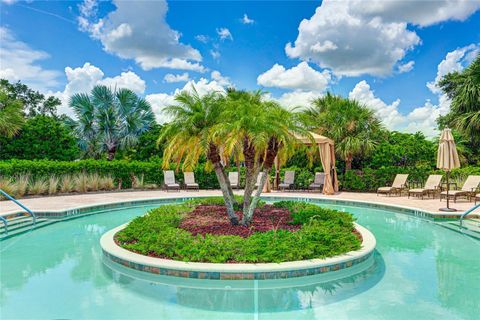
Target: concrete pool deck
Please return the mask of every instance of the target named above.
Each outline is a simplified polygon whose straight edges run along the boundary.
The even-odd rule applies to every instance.
[[[221,196],[220,190],[209,190],[170,192],[158,190],[151,190],[149,191],[129,191],[98,193],[79,194],[44,197],[26,198],[20,200],[25,206],[34,211],[61,211],[74,209],[80,207],[90,206],[111,203],[116,203],[146,199],[159,199],[210,196]],[[291,192],[273,192],[269,193],[262,193],[262,196],[279,197],[306,197],[314,199],[347,200],[380,204],[420,210],[428,212],[433,214],[440,213],[439,208],[446,207],[446,201],[437,199],[422,199],[393,196],[378,196],[373,193],[363,193],[341,192],[331,196],[327,196],[319,193],[295,191]],[[0,201],[0,215],[3,216],[22,211],[18,206],[11,201]],[[456,214],[460,214],[474,206],[474,202],[469,202],[460,198],[456,204],[452,200],[449,206],[458,210]],[[241,194],[241,191],[235,193]]]

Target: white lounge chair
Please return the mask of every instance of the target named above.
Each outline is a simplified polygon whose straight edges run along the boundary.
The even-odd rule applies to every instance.
[[[408,198],[412,195],[423,198],[426,194],[428,197],[431,193],[435,198],[435,194],[439,192],[442,178],[442,175],[430,175],[427,180],[425,184],[424,188],[409,189],[408,194]]]
[[[233,189],[239,189],[240,185],[239,184],[239,173],[237,172],[229,172],[228,176],[229,178],[230,184]]]
[[[279,185],[279,189],[283,190],[288,189],[292,189],[294,185],[295,173],[295,171],[285,171],[285,173],[284,182]]]
[[[199,184],[195,182],[194,172],[184,172],[184,181],[185,189],[190,190],[199,190]]]
[[[406,189],[406,183],[408,178],[408,174],[397,174],[391,186],[389,187],[381,187],[377,189],[377,195],[382,194],[391,195],[392,193],[396,193],[400,195],[402,191]]]
[[[454,202],[456,202],[457,197],[462,196],[466,196],[464,197],[470,198],[474,196],[480,184],[480,176],[476,175],[470,175],[472,176],[468,176],[465,182],[460,190],[450,190],[448,193],[448,197],[451,199],[453,198]],[[440,195],[440,200],[443,198],[447,199],[447,192],[443,191]]]
[[[322,190],[322,189],[324,185],[325,177],[325,173],[323,172],[316,172],[315,175],[314,181],[313,183],[309,185],[309,190],[315,190],[317,189]]]
[[[164,184],[167,191],[167,193],[170,189],[179,191],[180,189],[180,185],[177,183],[175,181],[174,171],[170,170],[166,171],[163,171],[164,175]]]

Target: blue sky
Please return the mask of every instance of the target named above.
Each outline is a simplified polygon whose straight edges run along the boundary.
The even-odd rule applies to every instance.
[[[404,131],[422,131],[431,136],[435,135],[435,118],[448,112],[449,102],[434,84],[445,73],[464,68],[478,54],[480,41],[480,1],[441,0],[437,1],[385,1],[375,0],[318,1],[168,1],[113,2],[107,1],[5,1],[1,2],[0,76],[13,81],[20,80],[43,92],[56,95],[64,101],[62,112],[70,113],[66,105],[70,94],[89,90],[95,83],[129,87],[145,97],[151,102],[160,121],[164,120],[161,110],[164,105],[172,103],[175,92],[195,86],[203,92],[232,85],[240,89],[263,89],[285,106],[306,105],[308,101],[329,91],[359,100],[374,109],[388,128]]]

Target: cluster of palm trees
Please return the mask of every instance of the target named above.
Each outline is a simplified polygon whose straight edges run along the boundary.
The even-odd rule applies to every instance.
[[[158,142],[166,142],[163,160],[163,166],[168,167],[172,161],[186,171],[191,170],[203,156],[214,170],[218,179],[232,224],[240,223],[246,226],[250,223],[262,189],[276,158],[284,163],[300,144],[295,136],[311,137],[310,131],[315,131],[333,138],[336,142],[339,154],[344,157],[350,167],[354,156],[370,151],[375,145],[374,134],[382,128],[380,122],[369,109],[356,102],[329,94],[314,101],[311,107],[305,111],[287,110],[275,102],[266,100],[261,91],[249,92],[230,89],[224,94],[213,92],[201,97],[193,87],[190,92],[185,91],[176,96],[176,103],[166,108],[165,112],[171,116],[172,120],[164,129]],[[244,161],[246,173],[242,219],[240,222],[234,210],[235,200],[224,166],[231,158]],[[260,174],[260,185],[255,192],[255,184]],[[305,156],[311,156],[313,152],[307,152]]]

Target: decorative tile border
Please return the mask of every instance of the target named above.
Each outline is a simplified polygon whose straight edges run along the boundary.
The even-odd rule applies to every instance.
[[[125,225],[112,229],[103,235],[100,241],[104,258],[131,269],[158,275],[198,279],[221,280],[255,280],[284,279],[322,274],[347,269],[365,263],[372,262],[376,241],[372,233],[356,223],[356,229],[363,236],[362,249],[327,259],[316,259],[278,263],[244,264],[246,263],[231,264],[186,262],[150,257],[135,253],[122,248],[114,242],[114,235],[125,227]]]

